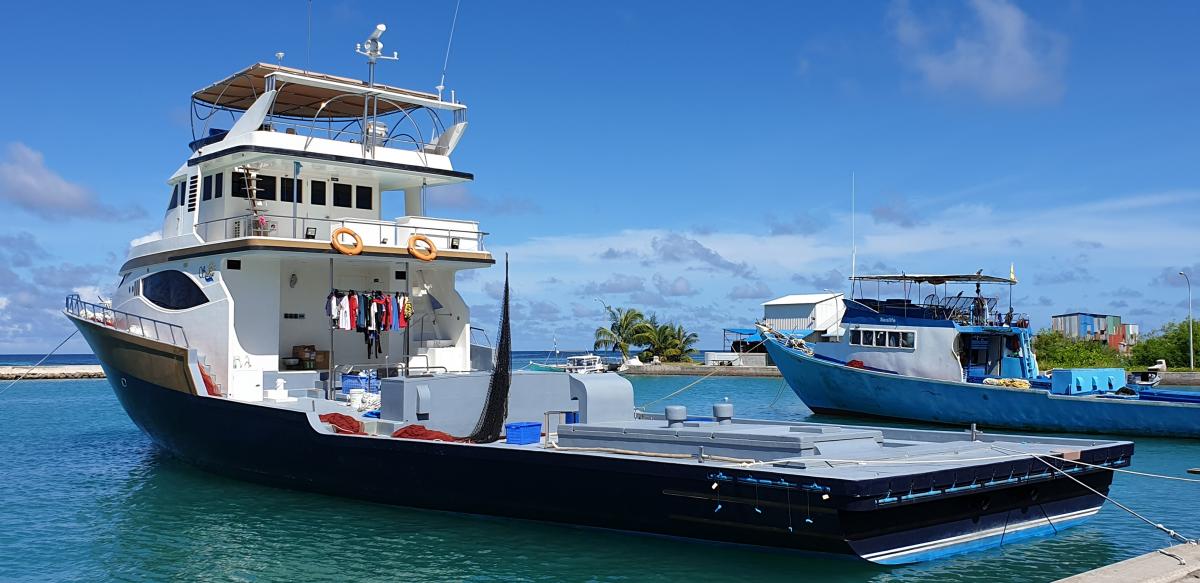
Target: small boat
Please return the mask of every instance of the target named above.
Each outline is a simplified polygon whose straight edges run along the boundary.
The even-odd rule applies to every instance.
[[[1162,380],[1160,374],[1167,369],[1165,360],[1159,359],[1156,364],[1148,367],[1143,371],[1130,371],[1127,379],[1128,385],[1138,387],[1153,388],[1158,386]]]
[[[905,284],[907,290],[957,283],[975,284],[975,296],[929,294],[921,303],[902,299],[845,299],[840,335],[801,338],[774,330],[765,321],[758,324],[767,352],[795,393],[816,413],[879,417],[961,425],[976,423],[990,428],[1183,437],[1200,437],[1200,392],[1160,390],[1150,385],[1127,384],[1124,369],[1057,369],[1040,376],[1027,318],[1013,314],[1011,306],[1006,316],[994,311],[997,298],[984,296],[980,286],[990,284],[1014,285],[1015,279],[975,274],[959,275],[887,275],[854,277],[856,283],[869,281]]]
[[[567,357],[565,364],[540,363],[531,361],[525,368],[532,371],[569,373],[582,374],[608,372],[608,366],[602,357],[590,353],[585,355],[580,355]]]

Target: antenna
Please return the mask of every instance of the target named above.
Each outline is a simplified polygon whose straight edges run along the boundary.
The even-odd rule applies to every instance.
[[[374,67],[378,59],[391,60],[398,60],[398,52],[394,51],[391,56],[382,55],[383,44],[380,40],[381,35],[387,30],[385,24],[378,24],[364,43],[356,44],[356,53],[367,57],[369,65],[369,86],[374,86]]]
[[[854,279],[856,275],[856,237],[855,230],[856,210],[855,206],[856,192],[856,186],[855,173],[852,171],[851,178],[851,269],[851,297],[853,297],[853,293]]]
[[[445,88],[445,79],[451,47],[456,26],[457,18],[461,4],[461,0],[457,0],[456,4],[446,50],[443,67],[439,84],[435,87],[438,92],[438,96],[439,102],[442,98],[443,91]]]
[[[308,0],[307,5],[307,27],[306,50],[306,59],[305,72],[311,71],[311,56],[312,34],[312,0]]]

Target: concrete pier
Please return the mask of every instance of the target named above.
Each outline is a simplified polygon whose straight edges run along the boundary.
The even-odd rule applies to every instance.
[[[644,365],[636,367],[630,367],[620,374],[637,375],[667,375],[690,376],[703,376],[711,374],[717,376],[764,377],[780,377],[781,374],[775,366],[717,366],[695,365]]]
[[[31,371],[29,366],[0,366],[0,380],[16,380],[28,371],[28,375],[23,376],[25,380],[79,379],[104,378],[105,374],[99,365],[64,365],[60,366],[42,366],[35,368]]]
[[[1192,544],[1180,544],[1160,551],[1156,551],[1080,574],[1059,580],[1060,583],[1169,583],[1200,580],[1200,545]]]
[[[1164,372],[1160,374],[1161,380],[1160,386],[1200,386],[1200,371],[1196,372]]]

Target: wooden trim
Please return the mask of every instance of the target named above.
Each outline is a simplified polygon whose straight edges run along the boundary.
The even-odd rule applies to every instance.
[[[197,395],[188,360],[188,349],[119,330],[67,313],[68,318],[75,324],[105,367],[107,373],[114,377],[109,379],[115,386],[123,381],[123,376],[132,376],[157,386],[193,395]]]
[[[258,237],[248,237],[180,249],[166,251],[130,259],[120,268],[120,272],[147,266],[174,261],[215,255],[253,251],[273,251],[307,253],[345,257],[332,248],[330,243],[325,241],[293,240]],[[496,263],[489,253],[438,249],[438,259],[430,263],[436,263],[444,261],[490,264]],[[365,246],[362,253],[353,257],[378,257],[416,260],[405,247]]]

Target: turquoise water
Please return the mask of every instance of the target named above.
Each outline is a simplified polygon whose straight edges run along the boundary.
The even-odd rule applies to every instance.
[[[188,580],[205,581],[669,581],[692,580],[942,581],[1048,581],[1166,546],[1168,538],[1109,504],[1094,521],[1056,536],[914,566],[882,568],[846,560],[826,559],[552,525],[396,508],[253,485],[207,474],[160,454],[123,414],[105,380],[90,381],[23,381],[0,395],[0,581]],[[701,415],[713,401],[730,396],[740,416],[800,420],[811,414],[777,379],[713,378],[672,400]],[[1120,475],[1112,492],[1117,499],[1191,537],[1200,533],[1200,485]],[[1134,469],[1178,475],[1200,464],[1200,441],[1139,439]],[[633,377],[639,404],[664,395],[695,379],[681,377]]]

